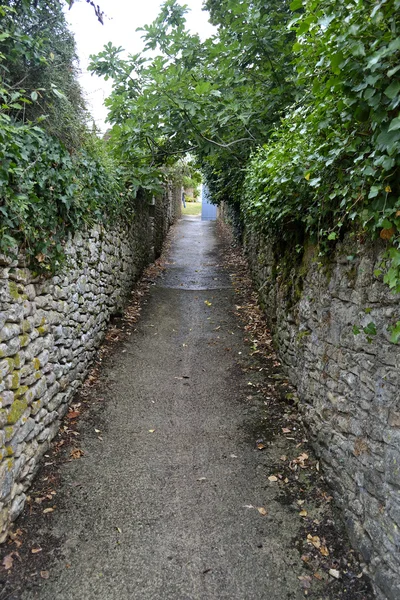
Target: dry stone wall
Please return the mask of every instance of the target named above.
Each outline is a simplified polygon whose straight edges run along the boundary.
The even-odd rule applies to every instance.
[[[154,248],[155,256],[158,257],[161,253],[163,242],[170,226],[175,220],[177,211],[181,212],[181,187],[174,187],[170,186],[165,188],[164,194],[154,199],[154,213],[155,221],[158,225],[155,230],[154,241]]]
[[[400,347],[391,343],[388,329],[400,319],[400,297],[393,295],[374,272],[381,265],[384,248],[383,244],[367,245],[349,239],[337,247],[336,253],[322,264],[311,246],[307,248],[301,263],[296,260],[296,252],[286,249],[280,251],[258,233],[247,229],[245,233],[245,246],[261,301],[273,330],[276,347],[291,379],[298,390],[302,408],[306,414],[316,449],[323,462],[337,500],[341,506],[353,544],[363,555],[375,584],[378,598],[396,600],[400,598]],[[374,322],[377,335],[353,334],[354,325],[361,329]]]
[[[56,276],[46,279],[37,277],[20,263],[12,263],[3,257],[0,267],[0,521],[0,541],[5,540],[10,523],[21,513],[26,497],[26,492],[32,481],[41,458],[59,428],[60,420],[67,410],[68,404],[85,377],[99,345],[103,338],[110,317],[123,307],[133,283],[147,263],[154,259],[155,245],[166,233],[170,224],[180,215],[180,194],[169,187],[163,197],[155,200],[166,209],[157,215],[152,215],[151,204],[143,198],[136,202],[135,216],[131,225],[117,224],[109,229],[99,226],[77,234],[67,244],[67,265]]]

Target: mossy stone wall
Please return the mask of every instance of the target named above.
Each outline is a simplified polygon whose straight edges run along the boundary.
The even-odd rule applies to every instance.
[[[180,214],[180,194],[169,185],[161,198],[155,200],[165,208],[155,216],[151,210],[151,201],[138,197],[135,207],[135,215],[130,225],[118,223],[109,228],[98,226],[76,234],[66,245],[67,264],[56,276],[46,279],[36,276],[21,263],[0,256],[0,542],[6,538],[10,523],[19,515],[24,505],[27,491],[34,477],[40,460],[56,433],[70,401],[86,376],[97,349],[103,339],[110,317],[121,309],[126,301],[133,284],[143,269],[155,256],[155,244],[159,253],[161,244],[170,225]]]
[[[378,598],[388,600],[400,599],[400,346],[390,343],[390,327],[400,319],[400,297],[392,294],[376,272],[382,261],[385,248],[383,242],[367,243],[350,236],[338,245],[331,256],[321,258],[310,243],[304,249],[283,247],[278,242],[274,244],[264,235],[248,227],[244,231],[244,245],[261,302],[269,321],[277,350],[291,381],[298,389],[302,410],[307,418],[310,435],[344,516],[353,544],[363,555],[375,585]],[[361,330],[371,322],[375,324],[377,335],[367,335]],[[231,211],[225,208],[222,214],[232,222]],[[357,335],[353,332],[354,325],[362,332]]]

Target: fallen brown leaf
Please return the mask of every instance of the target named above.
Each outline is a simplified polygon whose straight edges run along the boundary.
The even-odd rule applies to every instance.
[[[322,545],[319,549],[320,553],[324,556],[329,556],[329,552],[326,546],[324,545]]]
[[[44,570],[45,571],[40,571],[40,577],[47,580],[48,578],[49,580],[49,572]]]
[[[267,513],[266,509],[263,507],[257,507],[258,512],[263,516],[265,516]]]
[[[36,554],[42,551],[42,548],[38,547],[39,548],[32,548],[31,551],[32,554]]]
[[[14,532],[10,532],[9,536],[13,541],[18,537],[22,535],[22,530],[20,529],[18,529]]]
[[[69,411],[66,416],[70,419],[72,419],[77,418],[80,414],[80,412],[76,411]]]
[[[274,482],[278,481],[278,478],[274,475],[270,475],[268,478],[268,479],[270,482]]]
[[[311,536],[311,534],[308,534],[307,536],[307,540],[309,544],[312,544],[315,548],[319,549],[321,546],[321,541],[319,537],[320,536]]]
[[[12,554],[6,555],[4,558],[2,563],[4,567],[6,570],[10,570],[12,568],[13,564],[13,558]]]
[[[43,510],[43,514],[45,514],[50,513],[54,511],[54,508],[50,507],[48,508],[47,508]]]
[[[70,455],[72,459],[77,459],[81,458],[84,454],[84,453],[81,449],[77,448],[75,448],[71,451]]]

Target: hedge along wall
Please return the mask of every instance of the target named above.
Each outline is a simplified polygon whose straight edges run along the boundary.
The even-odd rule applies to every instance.
[[[0,269],[0,540],[5,541],[10,524],[22,511],[26,497],[25,492],[32,482],[40,460],[56,433],[70,401],[85,378],[96,351],[104,336],[110,316],[121,309],[127,299],[133,283],[144,268],[160,250],[156,245],[172,223],[180,214],[180,191],[167,186],[164,195],[155,199],[156,212],[149,201],[137,199],[134,220],[130,225],[120,223],[109,229],[99,226],[77,234],[67,244],[67,266],[56,276],[46,279],[35,277],[23,264],[11,263],[3,258]]]
[[[388,328],[400,319],[400,297],[393,295],[374,272],[380,266],[384,249],[383,243],[361,244],[349,239],[338,245],[335,254],[322,264],[313,247],[306,247],[302,260],[298,261],[294,249],[275,247],[261,234],[247,228],[244,233],[245,247],[262,304],[273,332],[276,347],[290,379],[298,390],[302,409],[306,415],[315,448],[325,467],[325,473],[332,486],[337,502],[341,506],[352,542],[361,553],[368,565],[379,599],[395,600],[400,596],[400,346],[390,343]]]

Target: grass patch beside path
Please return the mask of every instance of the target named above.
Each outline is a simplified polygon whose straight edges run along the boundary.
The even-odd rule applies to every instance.
[[[185,215],[189,215],[196,216],[201,214],[201,206],[202,206],[201,202],[186,202],[186,208],[182,207],[182,214]]]

